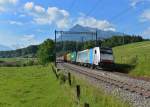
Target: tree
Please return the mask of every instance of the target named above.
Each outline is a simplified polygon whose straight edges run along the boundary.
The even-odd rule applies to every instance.
[[[95,45],[95,41],[86,41],[84,44],[84,49],[89,49],[94,47]]]
[[[54,45],[55,45],[53,40],[49,39],[48,39],[43,42],[45,43],[42,43],[39,47],[37,54],[38,58],[40,63],[44,65],[55,60],[54,53]]]

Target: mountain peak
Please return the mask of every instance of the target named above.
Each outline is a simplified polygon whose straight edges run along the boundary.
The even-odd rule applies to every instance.
[[[72,27],[69,31],[79,31],[84,28],[84,27],[78,24],[76,24],[76,25]]]
[[[72,27],[69,31],[77,31],[90,32],[95,32],[96,30],[100,31],[104,31],[103,30],[96,28],[85,26],[79,25],[81,24],[76,24],[76,25]]]
[[[73,27],[83,27],[81,25],[77,24]]]
[[[123,35],[123,33],[112,31],[105,31],[98,29],[90,27],[87,27],[77,24],[76,25],[72,27],[69,31],[76,32],[93,32],[97,31],[98,40],[99,39],[104,39],[109,38],[115,35],[115,36],[119,35],[119,36]],[[81,41],[81,37],[83,37],[84,36],[86,40],[90,40],[93,39],[93,36],[89,36],[81,34],[75,35],[77,34],[73,35],[65,35],[64,33],[63,38],[63,40],[67,40],[72,41],[72,40]]]

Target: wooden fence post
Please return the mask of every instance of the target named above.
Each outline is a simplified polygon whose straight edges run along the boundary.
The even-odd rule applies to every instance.
[[[68,76],[68,80],[70,87],[71,85],[71,73],[69,71]]]
[[[77,98],[80,99],[80,85],[77,85],[76,88],[77,94]]]
[[[56,70],[53,65],[52,68],[52,69],[57,79],[59,78]]]
[[[84,107],[89,107],[89,104],[88,103],[84,103]]]

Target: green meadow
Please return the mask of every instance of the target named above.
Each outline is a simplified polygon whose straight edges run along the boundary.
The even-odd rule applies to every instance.
[[[125,64],[132,65],[133,67],[129,72],[130,75],[139,76],[141,76],[150,77],[150,41],[146,41],[144,42],[139,42],[126,45],[120,46],[113,48],[115,58],[115,62],[121,64]]]
[[[52,71],[51,66],[42,66],[38,65],[40,66],[14,67],[0,67],[0,107],[83,107],[83,104],[86,102],[90,104],[90,107],[128,107],[129,105],[124,103],[117,98],[114,97],[106,94],[104,94],[104,92],[85,82],[84,80],[78,79],[74,76],[72,77],[73,85],[70,87],[67,82],[63,83],[62,83],[57,79]],[[77,103],[78,101],[76,97],[76,87],[75,89],[76,84],[80,84],[81,88],[81,98],[79,103]]]

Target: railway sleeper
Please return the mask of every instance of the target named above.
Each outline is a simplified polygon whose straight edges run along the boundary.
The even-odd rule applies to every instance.
[[[116,81],[115,86],[120,87],[121,84],[118,82],[117,83]]]
[[[119,86],[121,84],[117,83],[119,82],[111,81],[112,84],[116,86]]]
[[[131,86],[127,84],[126,83],[123,87],[124,90],[130,90],[130,88]]]
[[[131,86],[129,90],[132,92],[136,92],[136,90],[137,86]]]
[[[104,82],[106,81],[102,78],[98,78],[103,82]]]
[[[119,86],[119,88],[123,87],[123,85],[120,81],[119,84],[118,88]]]
[[[110,83],[108,84],[114,85],[114,84],[111,80],[107,79],[105,79],[105,82]]]
[[[139,94],[140,95],[142,95],[143,92],[142,92],[141,88],[137,87],[135,90],[135,92]]]
[[[123,84],[120,84],[119,88],[123,88]]]
[[[119,88],[123,88],[126,83],[122,82],[120,82]]]
[[[150,91],[146,92],[143,92],[142,95],[146,98],[150,98]]]

